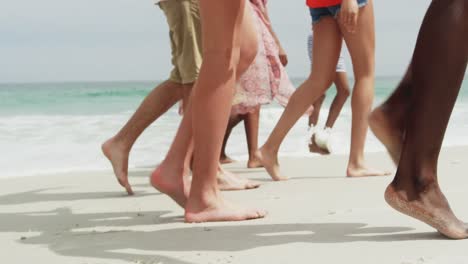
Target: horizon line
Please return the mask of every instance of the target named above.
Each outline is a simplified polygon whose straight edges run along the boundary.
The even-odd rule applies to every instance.
[[[17,84],[51,84],[72,83],[117,83],[140,82],[151,82],[160,83],[166,80],[147,80],[141,79],[139,80],[135,79],[133,80],[52,80],[30,81],[8,81],[6,82],[0,81],[0,85]],[[374,77],[377,79],[380,78],[403,78],[403,76],[397,75],[382,75]],[[291,80],[304,79],[308,76],[295,76],[290,78]],[[348,79],[352,80],[354,79],[351,75]],[[468,78],[467,74],[464,79]]]

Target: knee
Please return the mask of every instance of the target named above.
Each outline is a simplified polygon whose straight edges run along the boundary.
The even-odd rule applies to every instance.
[[[325,99],[325,94],[328,89],[332,84],[333,82],[333,78],[331,74],[328,78],[325,73],[311,73],[305,83],[308,90],[308,91],[313,92],[313,91],[321,94]]]
[[[349,87],[339,87],[337,90],[337,96],[344,98],[348,98],[350,95],[350,91]]]
[[[354,67],[354,72],[355,84],[358,84],[362,82],[366,83],[369,82],[373,82],[374,80],[375,74],[375,70],[374,63],[370,60],[365,60],[367,61],[362,61],[360,62],[358,67]]]
[[[355,82],[354,87],[353,94],[358,93],[364,92],[365,91],[369,91],[367,92],[373,91],[374,87],[374,78],[373,74],[372,74],[368,73],[370,74],[365,74],[355,75]]]

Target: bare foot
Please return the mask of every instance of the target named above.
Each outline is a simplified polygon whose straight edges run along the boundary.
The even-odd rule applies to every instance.
[[[170,170],[166,168],[161,163],[154,171],[150,177],[150,184],[156,189],[162,193],[166,194],[182,207],[186,204],[190,189],[190,184],[188,178],[182,173],[182,175],[176,175],[181,173],[175,173],[174,170]]]
[[[252,155],[254,156],[250,158],[249,159],[247,163],[247,168],[262,168],[263,166],[261,162],[257,157],[256,155]]]
[[[267,215],[267,212],[264,210],[249,208],[244,208],[233,204],[226,201],[220,197],[209,199],[212,201],[206,202],[202,202],[198,200],[191,197],[187,203],[185,210],[185,221],[188,223],[217,222],[220,221],[242,221],[263,218]]]
[[[370,128],[375,135],[385,146],[387,150],[395,164],[399,163],[403,143],[404,133],[393,124],[392,124],[391,120],[379,106],[371,113],[369,121]]]
[[[445,197],[438,187],[433,187],[421,192],[419,192],[416,199],[409,199],[407,194],[404,190],[397,191],[391,183],[386,190],[385,195],[385,199],[390,206],[396,210],[404,214],[419,220],[431,226],[436,229],[442,234],[453,239],[463,239],[468,238],[468,231],[467,226],[454,215]]]
[[[235,191],[240,190],[253,189],[257,188],[261,185],[259,182],[248,180],[228,171],[227,171],[220,167],[219,170],[217,178],[218,184],[219,189],[223,191]]]
[[[278,161],[277,156],[276,154],[270,153],[267,151],[262,147],[256,153],[257,159],[261,161],[262,164],[265,168],[271,177],[274,181],[282,181],[290,179],[281,175]]]
[[[228,164],[236,162],[236,161],[225,155],[223,155],[222,157],[221,155],[220,162],[222,164]]]
[[[330,152],[326,150],[321,148],[316,144],[314,139],[314,135],[313,135],[309,144],[309,151],[312,153],[316,153],[322,155],[329,155],[330,153]]]
[[[129,195],[133,195],[134,193],[128,181],[128,166],[129,152],[125,148],[121,146],[116,142],[114,138],[111,138],[104,143],[101,147],[103,153],[106,157],[111,163],[115,176],[122,187],[124,187]]]
[[[349,165],[347,171],[347,177],[363,177],[382,176],[387,176],[391,175],[391,172],[383,171],[366,167],[367,166],[357,166]]]

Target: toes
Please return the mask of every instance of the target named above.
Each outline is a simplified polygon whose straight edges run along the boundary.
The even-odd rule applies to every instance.
[[[245,189],[254,189],[259,188],[260,184],[254,184],[248,183],[247,185],[246,183]]]
[[[264,210],[260,210],[256,209],[254,210],[253,210],[246,215],[246,219],[251,220],[256,219],[263,218],[267,215],[267,211]]]
[[[277,181],[286,181],[290,179],[287,177],[281,176],[277,176],[272,178],[274,179],[272,180]]]
[[[128,184],[124,186],[129,196],[130,195],[134,195],[134,193],[131,186],[129,185],[131,184],[126,183]]]
[[[391,172],[387,171],[383,171],[385,172],[378,172],[373,175],[382,176],[387,176],[391,175]]]
[[[248,181],[245,186],[246,186],[246,189],[254,189],[259,188],[261,184],[260,182],[252,181]]]
[[[130,195],[134,195],[134,193],[132,189],[130,183],[129,185],[128,179],[122,179],[118,178],[118,181],[121,186],[125,188],[125,189],[129,196]]]

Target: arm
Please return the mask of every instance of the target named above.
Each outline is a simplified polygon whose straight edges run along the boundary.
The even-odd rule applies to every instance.
[[[359,7],[356,0],[344,0],[342,1],[341,10],[339,16],[340,23],[342,23],[348,32],[353,33],[356,31],[357,23],[359,12]]]
[[[278,38],[272,27],[271,21],[269,17],[268,11],[266,7],[265,5],[265,7],[261,9],[262,14],[264,19],[268,22],[267,25],[268,28],[270,32],[278,46],[279,50],[279,57],[281,62],[285,67],[288,63],[288,60],[287,55]]]

